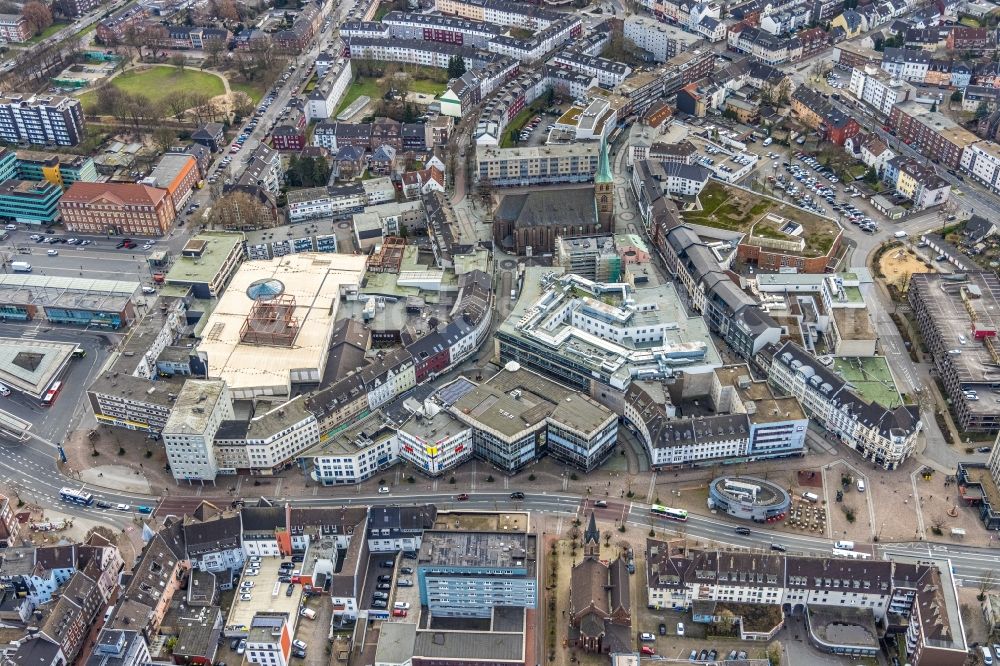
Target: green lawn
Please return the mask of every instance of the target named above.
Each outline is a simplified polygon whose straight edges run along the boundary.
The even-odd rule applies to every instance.
[[[239,91],[248,94],[253,100],[255,104],[259,104],[265,93],[266,89],[262,83],[242,83],[230,82],[230,89],[234,92]]]
[[[870,402],[875,401],[886,407],[894,406],[900,404],[900,396],[887,363],[883,357],[836,357],[834,361],[833,370],[851,384],[862,398]]]
[[[377,84],[374,79],[358,78],[352,84],[347,91],[337,111],[339,113],[357,99],[362,96],[367,96],[372,99],[376,99],[380,97],[380,92]]]
[[[444,92],[445,86],[440,83],[434,81],[423,79],[412,80],[410,86],[410,91],[417,93],[432,95],[437,96],[443,92]]]
[[[33,45],[49,37],[68,25],[68,23],[63,22],[61,23],[54,23],[37,35],[26,42],[27,45]],[[96,22],[94,26],[96,30]]]
[[[172,96],[181,92],[196,92],[214,96],[225,94],[223,82],[218,76],[190,69],[180,71],[171,66],[160,66],[141,71],[128,71],[111,80],[111,84],[120,89],[131,94],[142,95],[157,104]],[[93,105],[95,97],[95,92],[89,92],[79,96],[85,107]]]

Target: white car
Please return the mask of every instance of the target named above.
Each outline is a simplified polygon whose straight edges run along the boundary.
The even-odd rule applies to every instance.
[[[47,251],[47,255],[50,256],[58,256],[58,251],[53,249],[51,249]]]
[[[306,650],[307,649],[307,645],[304,641],[300,640],[294,640],[292,644],[293,646],[302,650]]]
[[[122,504],[120,503],[115,505],[114,509],[121,511],[129,511],[130,509],[130,505],[126,504]]]
[[[385,486],[380,486],[378,489],[378,493],[381,494],[388,494],[391,492],[390,491],[389,487]]]
[[[253,581],[243,581],[241,584],[241,588],[253,588],[255,584]]]

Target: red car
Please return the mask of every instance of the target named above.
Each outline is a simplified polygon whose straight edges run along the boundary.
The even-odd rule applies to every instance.
[[[456,500],[459,501],[465,501],[469,500],[469,495],[465,493],[463,493],[456,496]]]
[[[406,617],[407,615],[407,610],[401,609],[394,609],[391,614],[395,617]]]
[[[654,655],[655,651],[652,647],[643,645],[641,648],[641,653],[644,655]]]

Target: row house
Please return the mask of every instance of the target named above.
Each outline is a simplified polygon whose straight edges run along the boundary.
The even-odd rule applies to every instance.
[[[497,37],[490,41],[487,49],[492,53],[529,63],[537,62],[553,51],[570,41],[582,35],[582,21],[575,17],[560,20],[537,32],[527,39],[522,39],[507,35]]]
[[[1000,106],[1000,88],[990,86],[970,85],[964,88],[962,99],[962,111],[970,113],[975,113],[981,105],[985,105],[985,108],[990,112],[996,111]]]
[[[192,513],[184,517],[183,531],[186,556],[192,569],[216,573],[242,569],[245,559],[245,553],[242,542],[242,521],[240,512],[223,510],[208,502],[202,502]],[[229,587],[226,578],[222,577],[219,587]]]
[[[103,602],[96,583],[93,579],[81,572],[76,572],[69,580],[58,599],[50,602],[51,607],[42,611],[45,618],[40,628],[39,635],[58,645],[68,661],[72,662],[79,654],[88,636],[99,611],[103,608]]]
[[[959,168],[963,153],[968,146],[980,140],[977,136],[963,128],[946,116],[910,99],[893,107],[889,117],[889,125],[895,128],[896,136],[925,156],[936,160],[947,168],[955,169]]]
[[[345,53],[348,57],[353,58],[391,62],[399,62],[442,69],[446,69],[450,60],[456,56],[462,58],[467,71],[481,67],[502,56],[470,47],[432,41],[375,38],[371,37],[354,37],[345,40]]]
[[[503,133],[512,119],[525,108],[548,91],[551,87],[549,80],[544,71],[533,71],[524,73],[508,83],[482,105],[474,133],[476,145],[497,146]]]
[[[321,24],[323,15],[319,7],[314,4],[307,4],[294,19],[291,27],[274,33],[271,37],[271,42],[276,49],[285,53],[298,54],[310,44]]]
[[[485,49],[491,40],[504,34],[506,30],[499,25],[451,16],[445,16],[393,11],[385,15],[381,21],[382,25],[387,26],[392,37],[396,39],[433,41]]]
[[[781,35],[793,32],[806,25],[810,22],[811,11],[807,5],[800,5],[789,10],[768,14],[761,19],[759,28],[773,35]]]
[[[353,79],[353,74],[350,59],[340,58],[333,63],[321,74],[317,73],[319,81],[313,90],[306,95],[305,115],[308,123],[324,120],[334,115],[346,91]]]
[[[271,132],[271,144],[274,149],[280,151],[289,151],[300,152],[306,145],[306,136],[307,120],[306,115],[301,107],[305,106],[302,100],[292,99],[287,109],[287,114]]]
[[[551,60],[552,64],[560,66],[588,75],[596,77],[601,87],[612,88],[618,85],[628,77],[632,70],[628,65],[605,58],[592,56],[576,52],[559,53]]]
[[[848,138],[855,136],[860,133],[860,126],[855,119],[831,104],[816,91],[801,85],[792,95],[791,102],[793,114],[804,124],[810,128],[818,131],[824,139],[842,147]]]
[[[190,564],[186,557],[183,533],[183,525],[180,519],[168,518],[163,528],[146,544],[134,566],[132,575],[113,616],[104,626],[110,629],[141,631],[149,640],[156,635],[163,620],[171,606],[176,593],[183,590]]]
[[[867,459],[886,469],[895,469],[913,453],[917,434],[922,427],[918,407],[911,406],[884,407],[876,402],[866,403],[849,389],[842,378],[824,367],[811,355],[794,343],[788,342],[775,351],[771,363],[768,378],[769,383],[778,390],[796,397],[810,417],[819,422],[826,430]]]
[[[927,77],[928,70],[930,65],[931,57],[924,51],[902,48],[895,48],[891,47],[884,50],[881,67],[894,78],[919,83],[923,83]]]
[[[146,8],[140,4],[136,4],[97,22],[96,35],[101,44],[112,46],[119,44],[123,39],[130,28],[139,27],[145,20],[147,16]]]
[[[456,15],[475,20],[510,27],[514,27],[536,31],[543,29],[562,18],[563,14],[532,5],[528,5],[508,0],[436,0],[435,9],[440,13]]]
[[[939,176],[932,165],[926,165],[913,159],[898,156],[889,161],[883,170],[883,180],[912,201],[914,210],[921,210],[946,202],[950,195],[951,185]]]
[[[963,153],[960,165],[963,171],[995,193],[1000,192],[1000,146],[992,141],[980,141],[968,146]]]
[[[461,118],[484,99],[488,97],[502,85],[518,75],[520,65],[517,60],[510,58],[501,58],[480,69],[469,71],[450,83],[447,89],[439,98],[442,114],[455,118]]]
[[[972,51],[976,52],[995,49],[996,45],[994,35],[988,28],[960,26],[952,26],[947,35],[945,45],[948,50],[961,52]]]

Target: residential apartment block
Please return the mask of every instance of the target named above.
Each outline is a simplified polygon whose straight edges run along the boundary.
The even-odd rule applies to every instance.
[[[235,418],[232,397],[222,380],[190,380],[185,381],[177,397],[170,415],[161,433],[171,472],[176,480],[195,481],[214,480],[219,472],[214,449],[214,438],[223,421]]]
[[[515,148],[503,148],[488,146],[479,148],[476,153],[478,180],[488,181],[494,186],[502,187],[584,182],[592,181],[598,167],[600,144],[596,142],[581,144],[565,144],[535,147]]]
[[[917,434],[922,427],[918,406],[895,405],[883,406],[876,402],[866,403],[849,388],[843,378],[829,370],[795,343],[787,342],[776,350],[771,360],[768,382],[780,391],[796,397],[806,413],[842,442],[872,462],[886,469],[894,469],[913,453]]]
[[[909,99],[913,89],[910,85],[899,79],[893,77],[885,71],[871,65],[867,65],[861,68],[852,68],[849,91],[858,99],[877,111],[881,116],[886,118],[890,115],[893,106]]]
[[[0,41],[18,43],[28,41],[32,36],[32,32],[27,20],[21,14],[0,14]]]
[[[84,120],[82,107],[79,100],[75,98],[53,95],[29,95],[14,93],[7,93],[0,96],[0,140],[13,144],[24,143],[41,145],[52,144],[63,146],[75,146],[83,139],[84,129]]]
[[[1000,192],[1000,147],[992,141],[980,141],[967,146],[962,155],[960,165],[963,171],[969,174],[972,178],[988,187],[992,192]]]
[[[927,157],[936,159],[947,168],[956,169],[960,167],[964,151],[970,146],[981,140],[976,135],[966,130],[940,112],[932,112],[928,106],[910,100],[898,104],[893,107],[889,117],[889,124],[896,129],[896,136]]]

